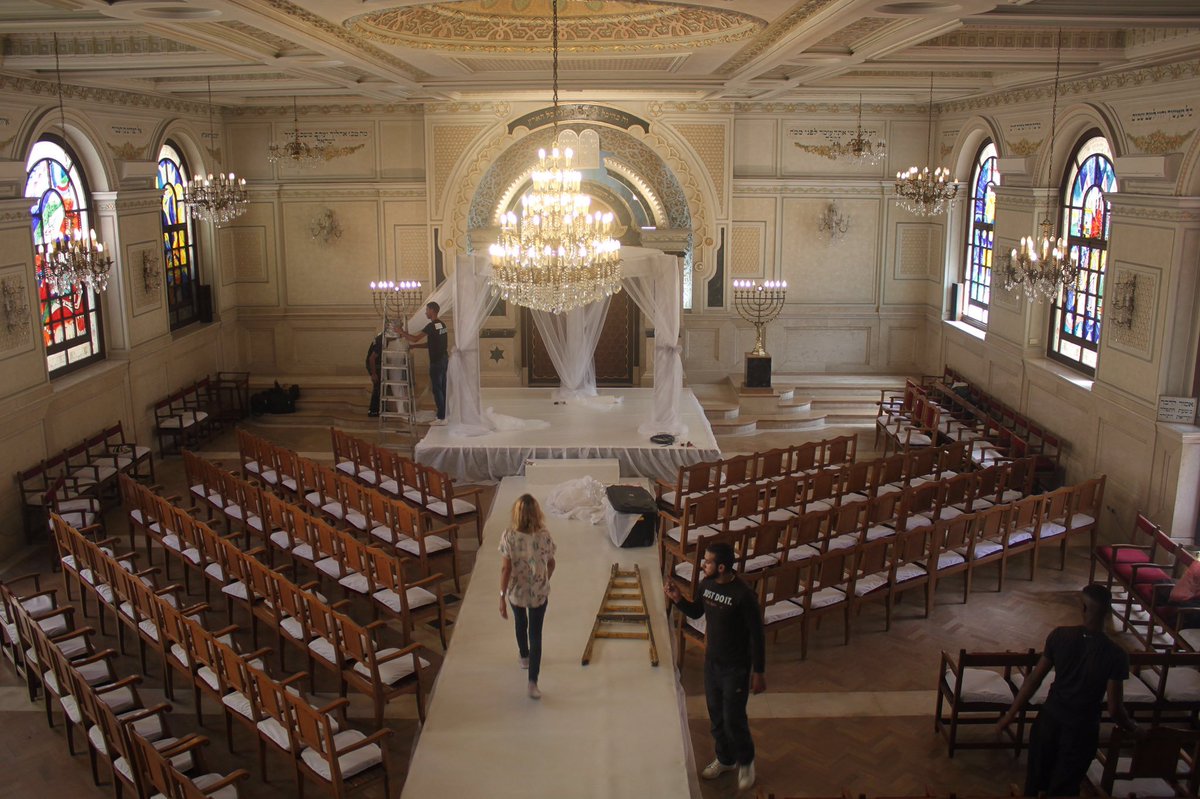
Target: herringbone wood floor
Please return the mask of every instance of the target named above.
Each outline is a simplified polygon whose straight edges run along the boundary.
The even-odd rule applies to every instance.
[[[923,598],[916,591],[897,608],[891,631],[884,633],[882,609],[871,606],[855,621],[850,645],[843,646],[840,620],[828,617],[815,636],[806,661],[799,661],[799,630],[785,630],[777,641],[768,642],[768,693],[751,699],[750,711],[757,748],[758,790],[778,796],[831,796],[843,793],[893,796],[956,792],[960,795],[1001,795],[1023,781],[1024,761],[1002,752],[962,751],[951,760],[931,724],[940,650],[1038,648],[1051,627],[1075,621],[1074,594],[1087,578],[1085,550],[1077,547],[1068,555],[1066,571],[1059,573],[1055,554],[1030,583],[1024,563],[1011,570],[1004,593],[996,593],[994,577],[988,570],[978,576],[968,605],[961,604],[961,583],[955,578],[940,585],[931,617],[921,618]],[[68,756],[61,724],[49,731],[40,702],[32,705],[6,660],[0,670],[0,744],[10,765],[0,783],[0,797],[104,796],[112,789],[92,786],[86,756]],[[271,759],[271,784],[259,780],[252,740],[246,731],[236,726],[232,755],[218,714],[206,716],[204,728],[196,728],[188,697],[180,691],[173,723],[176,733],[194,731],[211,737],[208,755],[215,769],[247,768],[252,774],[247,795],[272,799],[295,795],[290,772],[278,758]],[[688,651],[681,677],[688,700],[691,733],[698,769],[711,759],[712,750],[704,708],[700,652],[693,647]],[[418,729],[408,701],[401,699],[385,723],[395,731],[388,746],[392,772],[402,782]],[[328,431],[263,429],[286,446],[310,453],[328,452]],[[7,576],[48,568],[48,552],[31,550],[20,562],[3,564],[0,573]],[[770,442],[733,439],[719,443],[727,451],[797,443],[801,434],[774,436]],[[159,479],[171,494],[184,486],[179,459],[168,459],[159,465]],[[701,785],[705,799],[738,795],[735,777],[729,775]],[[151,702],[160,699],[161,674],[153,661],[143,689]],[[237,450],[231,434],[206,447],[211,453]],[[136,674],[139,669],[135,656],[121,659],[121,674]],[[332,685],[317,684],[320,691],[332,691]]]

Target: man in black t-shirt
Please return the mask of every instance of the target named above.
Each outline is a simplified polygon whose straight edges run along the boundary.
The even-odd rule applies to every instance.
[[[1129,655],[1105,634],[1105,624],[1111,609],[1111,593],[1103,586],[1091,583],[1081,591],[1083,625],[1058,627],[1047,637],[1042,655],[1030,676],[1022,685],[1010,708],[997,724],[997,733],[1003,732],[1017,716],[1052,668],[1056,675],[1046,700],[1039,710],[1031,732],[1028,767],[1024,795],[1078,796],[1083,779],[1097,751],[1103,699],[1107,693],[1108,714],[1121,729],[1132,732],[1137,728],[1123,705],[1123,683],[1129,676]]]
[[[372,382],[372,391],[369,409],[369,417],[375,417],[379,416],[381,381],[380,364],[384,343],[384,333],[380,333],[373,340],[367,352],[365,366]]]
[[[734,573],[734,550],[728,543],[716,542],[708,546],[704,555],[703,568],[705,576],[698,586],[700,601],[684,599],[677,586],[670,581],[663,587],[667,597],[690,618],[705,617],[705,665],[704,670],[706,699],[717,757],[700,772],[705,779],[714,779],[723,773],[738,768],[738,789],[746,790],[753,786],[755,779],[754,759],[755,751],[746,712],[749,693],[760,693],[765,690],[765,644],[761,611],[754,591]]]
[[[445,424],[446,410],[446,376],[448,364],[448,329],[445,323],[439,319],[440,306],[437,302],[431,301],[426,306],[426,317],[430,320],[420,333],[414,334],[401,330],[403,336],[415,347],[427,347],[429,351],[431,389],[435,401],[437,418],[433,424]]]

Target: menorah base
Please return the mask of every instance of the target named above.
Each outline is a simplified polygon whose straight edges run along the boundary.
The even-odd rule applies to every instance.
[[[745,363],[744,388],[771,388],[772,360],[770,355],[756,355],[752,353],[747,353]]]

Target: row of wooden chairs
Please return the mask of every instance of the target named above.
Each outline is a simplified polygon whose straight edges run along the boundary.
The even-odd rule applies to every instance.
[[[946,470],[944,478],[908,477],[896,482],[854,491],[845,490],[856,486],[840,472],[827,471],[808,477],[779,481],[761,489],[756,484],[738,489],[701,495],[687,502],[679,517],[660,510],[660,562],[665,565],[669,554],[677,560],[685,560],[694,547],[697,536],[715,531],[742,530],[812,512],[836,509],[838,518],[846,518],[851,530],[858,526],[875,529],[886,523],[905,527],[911,516],[913,524],[930,523],[934,520],[1017,500],[1029,494],[1029,480],[1015,481],[1009,464],[998,464],[987,469],[956,474]]]
[[[1023,455],[1037,455],[1039,462],[1037,471],[1051,471],[1059,465],[1062,448],[1062,440],[1043,426],[984,391],[965,376],[947,365],[941,378],[933,377],[925,382],[930,385],[949,403],[974,414],[978,418],[987,417],[994,429],[1011,433]]]
[[[196,446],[211,437],[217,430],[215,412],[217,400],[211,379],[207,375],[173,392],[154,403],[155,433],[161,454],[167,455],[169,443],[175,452],[187,446]]]
[[[300,483],[305,489],[295,503],[185,449],[183,456],[189,484],[189,501],[210,515],[219,513],[231,530],[241,527],[248,544],[250,536],[260,536],[263,542],[296,561],[296,565],[321,571],[320,554],[329,549],[317,539],[322,530],[296,517],[292,510],[311,514],[336,528],[364,537],[367,542],[386,547],[393,556],[416,564],[427,579],[438,571],[452,575],[456,589],[460,590],[458,526],[454,524],[434,528],[433,520],[412,505],[305,458],[298,459]]]
[[[857,455],[857,435],[847,435],[744,455],[737,455],[721,460],[681,466],[674,481],[656,480],[655,489],[657,502],[662,509],[678,511],[686,498],[695,494],[757,481],[773,481],[795,475],[808,474],[827,468],[835,468],[854,463]]]
[[[703,551],[717,540],[731,544],[737,554],[736,570],[759,586],[765,627],[776,630],[798,621],[801,627],[801,656],[806,657],[809,625],[813,618],[837,611],[842,612],[846,641],[850,633],[850,610],[873,600],[885,603],[885,626],[890,627],[892,606],[899,594],[914,588],[924,588],[926,616],[931,609],[937,581],[963,572],[963,602],[968,599],[975,568],[998,564],[998,590],[1002,590],[1008,561],[1029,554],[1031,580],[1035,574],[1041,548],[1057,544],[1064,553],[1070,537],[1095,533],[1095,515],[1085,512],[1102,497],[1103,477],[1074,486],[973,512],[946,514],[912,514],[911,496],[928,495],[931,489],[918,485],[897,503],[888,494],[872,502],[857,502],[737,531],[699,535],[686,560],[670,552],[668,578],[674,580],[686,597],[696,597],[701,576]],[[702,641],[703,622],[689,619],[679,625],[680,653],[688,636]],[[884,509],[898,508],[890,519]]]
[[[54,708],[62,711],[69,753],[75,755],[75,731],[82,732],[89,756],[94,784],[101,785],[100,764],[106,765],[118,797],[126,787],[139,797],[150,797],[149,782],[131,743],[136,739],[171,764],[170,793],[163,795],[188,797],[205,796],[204,789],[216,785],[232,787],[225,795],[241,797],[235,783],[246,776],[245,771],[224,775],[213,772],[205,765],[202,748],[208,740],[198,735],[172,735],[168,715],[172,706],[164,703],[148,705],[138,688],[142,681],[139,675],[120,676],[114,664],[115,650],[99,648],[89,627],[53,634],[45,628],[47,620],[56,617],[30,611],[27,606],[32,596],[13,593],[11,582],[0,589],[32,700],[38,692],[42,694],[49,726],[54,727]]]
[[[1090,578],[1095,581],[1098,568],[1104,571],[1102,578],[1114,595],[1114,609],[1120,629],[1132,635],[1147,649],[1166,649],[1175,648],[1200,651],[1200,600],[1190,599],[1179,601],[1172,599],[1172,591],[1186,572],[1200,567],[1195,565],[1197,558],[1163,528],[1140,512],[1136,514],[1130,541],[1093,547]]]
[[[1045,679],[1003,739],[989,735],[973,736],[966,740],[960,740],[961,728],[975,726],[992,727],[1008,709],[1024,681],[1033,671],[1040,657],[1033,649],[1020,652],[971,652],[961,649],[955,656],[943,650],[940,659],[934,729],[944,737],[951,757],[960,749],[984,749],[1011,748],[1018,754],[1027,743],[1028,722],[1046,700],[1053,680],[1053,672]],[[1123,701],[1128,712],[1136,718],[1151,724],[1174,720],[1189,723],[1200,709],[1200,653],[1168,653],[1130,652],[1130,677],[1124,682]]]
[[[365,629],[377,631],[380,613],[399,622],[403,646],[413,647],[413,632],[419,623],[437,627],[444,649],[447,623],[441,573],[433,573],[419,580],[409,580],[399,558],[391,551],[365,545],[354,536],[270,494],[269,499],[269,527],[279,526],[269,537],[272,546],[292,556],[293,562],[286,570],[302,564],[314,570],[319,582],[299,586],[258,558],[269,551],[261,547],[246,552],[169,501],[145,491],[139,502],[157,521],[163,549],[183,562],[185,567],[202,575],[207,597],[209,584],[216,585],[226,600],[231,622],[235,604],[242,606],[251,618],[252,632],[257,641],[259,621],[276,630],[282,666],[284,642],[299,648],[311,662],[314,651],[319,654],[325,649],[311,645],[321,632],[319,621],[308,623],[314,613],[322,615],[302,594],[309,591],[322,603],[327,602],[316,590],[320,580],[337,585],[347,599],[329,604],[329,608],[349,613],[346,601],[353,597],[370,601],[373,620]]]
[[[232,746],[235,718],[250,730],[258,742],[260,767],[265,780],[267,774],[266,751],[268,747],[290,756],[300,788],[305,778],[331,790],[333,796],[344,796],[349,787],[358,787],[355,775],[364,772],[364,780],[388,779],[383,741],[391,730],[380,730],[370,735],[346,728],[345,698],[318,708],[315,699],[300,692],[296,685],[305,673],[277,681],[266,671],[263,658],[270,650],[241,653],[233,645],[234,628],[210,632],[196,608],[182,609],[166,595],[152,590],[139,576],[123,569],[119,561],[85,535],[59,520],[55,530],[60,546],[95,572],[105,574],[115,602],[160,653],[168,697],[173,696],[170,677],[173,671],[183,672],[195,688],[194,704],[199,724],[202,698],[209,698],[224,711],[226,733]],[[353,758],[357,771],[346,769],[347,754],[360,749],[368,750]],[[118,750],[127,760],[133,747],[126,740]]]
[[[49,530],[49,512],[55,512],[72,519],[82,527],[100,521],[104,501],[116,497],[118,475],[127,474],[136,479],[154,481],[154,460],[150,449],[127,440],[121,422],[117,421],[65,448],[60,452],[15,475],[21,496],[24,524],[27,540],[40,530],[44,536]]]

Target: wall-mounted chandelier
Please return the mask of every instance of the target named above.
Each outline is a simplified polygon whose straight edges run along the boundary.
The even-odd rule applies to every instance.
[[[194,175],[192,181],[184,184],[184,202],[190,214],[195,218],[202,218],[219,225],[239,216],[245,212],[248,199],[245,179],[238,179],[234,172],[224,173],[218,170],[215,176],[211,172],[205,178],[198,174]],[[213,108],[211,90],[211,76],[207,80],[209,112],[209,141],[215,141],[213,122]]]
[[[272,143],[268,149],[268,160],[272,163],[284,163],[296,167],[302,168],[314,166],[322,161],[330,160],[332,156],[329,145],[324,143],[314,144],[301,140],[298,128],[298,112],[297,99],[293,96],[293,129],[287,138],[282,142]]]
[[[957,185],[949,180],[950,174],[949,169],[938,166],[931,171],[928,166],[921,168],[913,166],[907,170],[896,174],[895,189],[899,204],[908,211],[919,216],[934,216],[942,213],[957,194]],[[931,72],[928,112],[927,141],[933,143],[933,76]]]
[[[54,294],[60,296],[70,296],[76,286],[86,285],[94,291],[101,292],[106,290],[113,261],[111,257],[105,253],[103,244],[98,240],[94,229],[86,232],[82,230],[79,211],[67,211],[67,228],[62,235],[37,246],[42,278]],[[66,138],[65,115],[58,40],[55,32],[54,37],[56,79],[61,130]]]
[[[863,164],[880,164],[886,157],[886,143],[882,140],[873,141],[865,135],[862,124],[862,97],[860,93],[859,100],[856,133],[849,141],[835,143],[829,147],[829,157],[833,159],[844,159]]]
[[[559,116],[558,81],[559,31],[558,0],[552,0],[552,66],[554,141],[549,153],[541,148],[538,153],[539,162],[532,175],[533,188],[522,197],[519,217],[511,211],[501,215],[501,236],[489,249],[493,267],[493,288],[505,299],[530,309],[562,313],[620,291],[620,243],[612,238],[613,214],[590,213],[590,196],[580,193],[581,173],[571,168],[572,149],[559,146],[557,131]]]
[[[1003,268],[1004,288],[1008,291],[1022,290],[1030,303],[1040,299],[1055,299],[1061,290],[1075,286],[1079,270],[1077,261],[1064,239],[1052,237],[1052,227],[1048,212],[1039,224],[1040,236],[1035,240],[1032,236],[1020,238],[1019,247],[1012,250]],[[1048,179],[1052,181],[1058,94],[1061,66],[1062,32],[1058,33],[1048,165]]]

